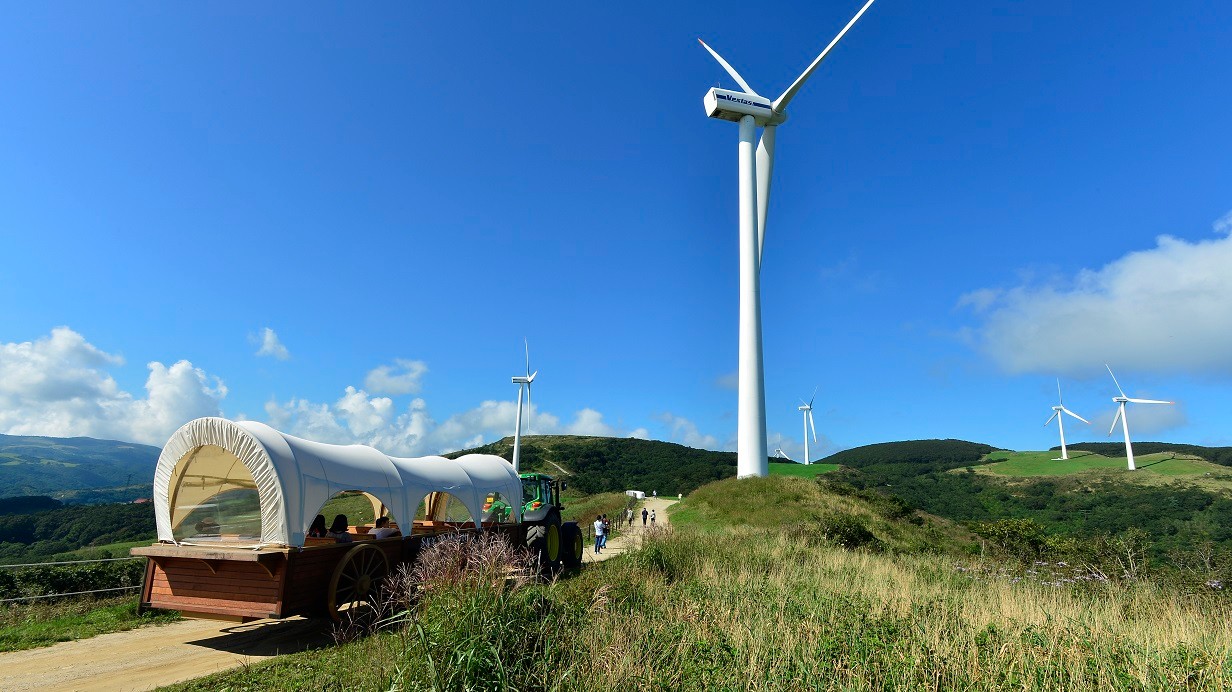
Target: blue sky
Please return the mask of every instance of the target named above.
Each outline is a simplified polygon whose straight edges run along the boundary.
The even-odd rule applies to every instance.
[[[6,4],[0,15],[0,432],[108,437],[160,444],[177,425],[202,414],[254,418],[317,440],[369,443],[392,453],[433,453],[511,434],[523,336],[530,339],[537,431],[644,436],[721,449],[734,449],[737,304],[736,126],[704,117],[700,99],[711,85],[734,86],[695,40],[702,36],[765,95],[777,96],[862,4],[845,0],[800,7],[718,3],[591,6],[586,4],[326,5]],[[954,436],[1024,450],[1056,445],[1055,429],[1043,429],[1060,375],[1069,407],[1103,427],[1067,426],[1068,440],[1106,439],[1115,391],[1102,365],[1110,361],[1127,393],[1180,402],[1131,411],[1136,438],[1232,445],[1232,193],[1229,67],[1232,63],[1232,6],[1213,3],[909,3],[880,0],[794,99],[779,138],[762,278],[769,443],[800,456],[798,401],[816,387],[821,452],[887,440]]]

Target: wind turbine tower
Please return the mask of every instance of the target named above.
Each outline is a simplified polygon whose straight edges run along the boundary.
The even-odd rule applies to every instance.
[[[768,476],[768,468],[760,295],[760,273],[773,165],[776,127],[787,120],[786,107],[806,81],[836,45],[874,2],[869,0],[798,78],[775,100],[771,101],[755,92],[733,67],[703,41],[699,41],[741,88],[741,92],[715,88],[709,90],[702,101],[708,117],[739,123],[738,166],[740,299],[739,304],[738,429],[738,477]],[[756,127],[764,128],[755,146]]]
[[[1052,407],[1053,413],[1051,417],[1044,423],[1045,428],[1054,418],[1057,419],[1060,436],[1062,453],[1060,459],[1052,459],[1055,461],[1068,459],[1066,444],[1065,440],[1062,413],[1066,414],[1083,422],[1089,425],[1090,422],[1064,407],[1061,391],[1058,378],[1057,382],[1058,394],[1058,405]]]
[[[812,434],[814,443],[818,442],[817,441],[812,412],[812,405],[815,398],[816,388],[808,403],[806,403],[801,399],[801,406],[796,408],[803,413],[804,423],[804,461],[805,465],[811,465],[811,456],[810,456],[808,439],[810,428],[812,429]]]
[[[515,473],[520,473],[520,442],[522,418],[522,406],[523,392],[525,391],[527,403],[527,427],[529,433],[531,410],[531,384],[537,375],[537,371],[530,372],[528,343],[524,340],[524,344],[526,351],[526,376],[512,376],[512,382],[519,385],[512,463]]]
[[[1173,404],[1174,402],[1168,401],[1130,398],[1126,396],[1107,363],[1106,366],[1121,396],[1113,398],[1113,402],[1118,403],[1118,410],[1108,434],[1110,436],[1115,429],[1118,419],[1122,424],[1127,458],[1128,470],[1132,471],[1136,469],[1128,426],[1127,417],[1126,403],[1147,404]]]

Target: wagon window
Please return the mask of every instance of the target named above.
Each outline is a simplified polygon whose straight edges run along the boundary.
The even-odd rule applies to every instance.
[[[444,492],[436,492],[428,494],[419,506],[416,515],[416,520],[428,520],[458,522],[472,522],[473,518],[463,502],[454,495]]]
[[[176,541],[252,542],[261,539],[261,516],[259,496],[251,474],[241,461],[228,451],[215,445],[203,445],[192,450],[181,458],[172,472],[169,496],[172,528]]]
[[[331,523],[336,515],[341,514],[346,516],[350,525],[371,524],[381,512],[384,505],[380,499],[362,491],[343,491],[329,499],[320,509],[318,513],[325,516],[327,524]]]

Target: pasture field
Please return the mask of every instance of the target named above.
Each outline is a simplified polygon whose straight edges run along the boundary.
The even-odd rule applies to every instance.
[[[1000,450],[989,454],[985,458],[988,463],[973,467],[977,471],[1006,476],[1028,477],[1066,475],[1101,470],[1116,470],[1127,471],[1127,461],[1125,457],[1109,457],[1090,452],[1078,450],[1071,452],[1068,460],[1056,460],[1060,455],[1060,451],[1035,451],[1017,452]],[[1158,453],[1146,455],[1135,455],[1137,470],[1160,476],[1202,476],[1208,473],[1229,473],[1229,469],[1193,456],[1170,453]]]
[[[822,463],[815,463],[808,465],[793,463],[770,463],[769,468],[770,476],[791,476],[811,479],[820,474],[836,470],[839,466],[838,464]]]

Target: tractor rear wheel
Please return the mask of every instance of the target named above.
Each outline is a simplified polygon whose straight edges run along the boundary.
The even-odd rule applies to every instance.
[[[572,521],[563,525],[561,530],[562,542],[562,557],[564,565],[569,568],[578,568],[582,563],[584,551],[583,538],[581,531],[577,524]]]
[[[561,525],[559,512],[554,509],[544,518],[543,523],[530,526],[526,533],[526,545],[538,560],[541,573],[548,574],[559,568],[562,555],[562,546]]]

